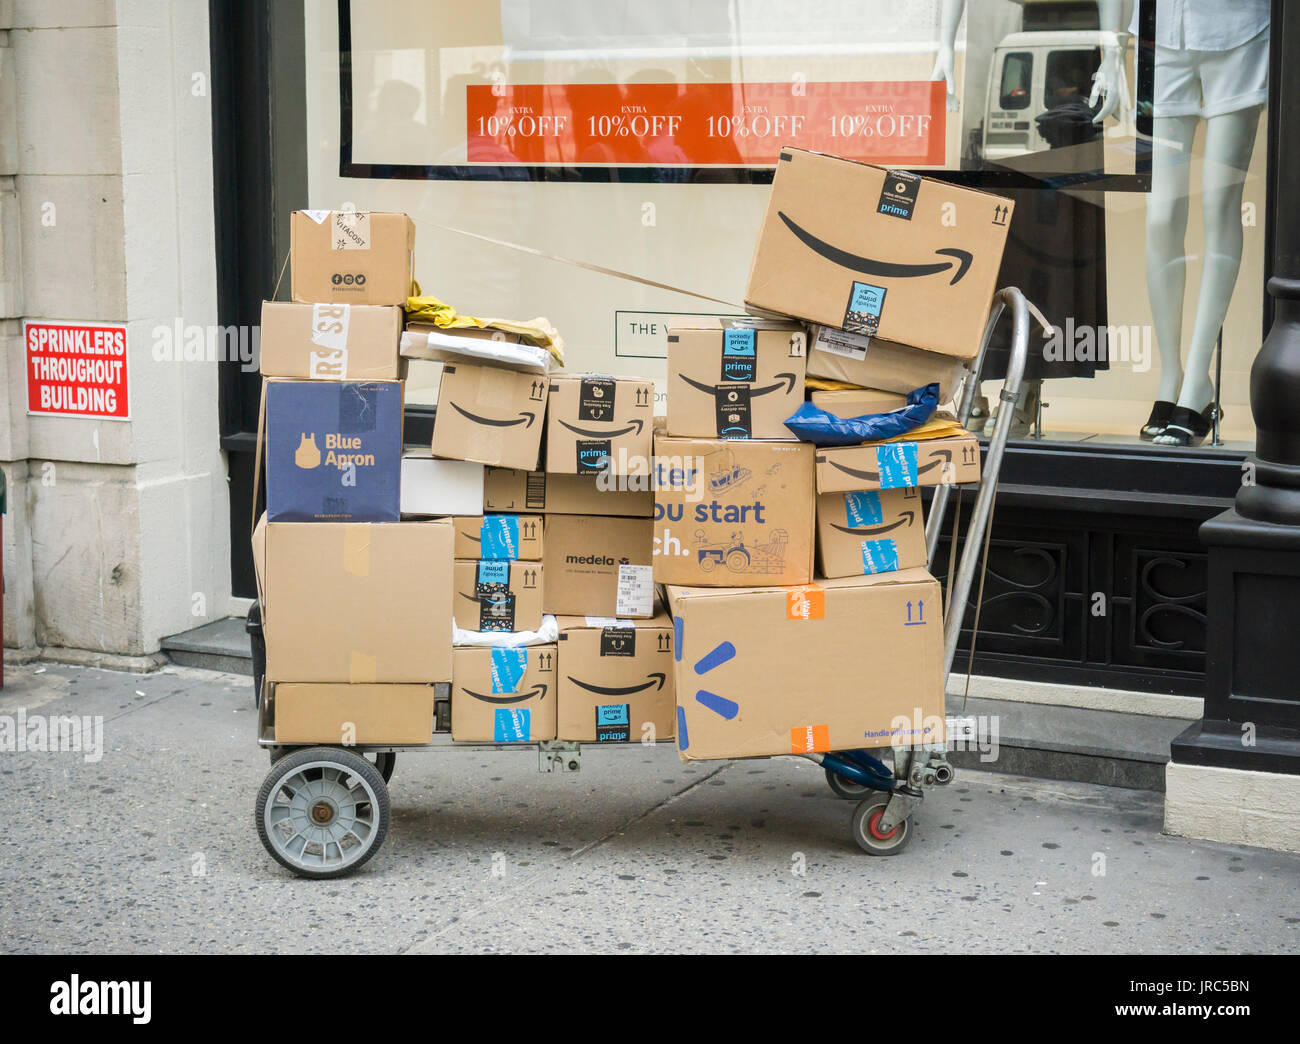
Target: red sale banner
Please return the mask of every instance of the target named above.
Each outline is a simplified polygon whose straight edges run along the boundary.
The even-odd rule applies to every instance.
[[[23,323],[26,352],[28,413],[129,420],[127,370],[127,337],[125,326],[111,324],[44,322],[28,320]]]
[[[938,81],[872,81],[868,82],[816,82],[661,84],[474,85],[467,88],[467,149],[469,162],[499,165],[651,165],[655,166],[774,165],[782,146],[793,146],[889,166],[943,165],[945,158],[945,85]]]

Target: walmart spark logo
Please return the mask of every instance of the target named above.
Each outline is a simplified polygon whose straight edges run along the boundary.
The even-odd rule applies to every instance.
[[[696,675],[703,676],[732,660],[736,655],[736,648],[730,641],[722,641],[693,665]],[[695,692],[695,701],[726,720],[733,720],[739,712],[739,704],[735,701],[701,688]],[[689,738],[684,710],[679,704],[677,708],[677,733],[680,750],[689,750]],[[681,618],[674,617],[674,656],[679,663],[682,659],[683,641],[683,622]]]

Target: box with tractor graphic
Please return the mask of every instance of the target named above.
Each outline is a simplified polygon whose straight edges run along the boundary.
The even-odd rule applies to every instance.
[[[723,440],[657,436],[655,442],[654,580],[661,583],[730,587],[808,583],[812,576],[814,543],[813,445],[790,440]]]
[[[585,373],[581,374],[560,374],[552,377],[547,412],[546,472],[560,474],[597,474],[645,476],[652,448],[654,389],[653,382],[647,378],[619,377]]]
[[[787,588],[709,589],[670,586],[667,590],[673,620],[677,745],[683,761],[797,754],[937,742],[944,739],[943,633],[940,584],[923,569],[914,568],[884,574],[837,579]]]
[[[911,442],[899,441],[836,447],[824,447],[816,449],[816,485],[818,494],[859,490],[883,490],[979,482],[981,462],[979,442],[973,434],[951,437]]]
[[[544,589],[543,564],[539,562],[499,560],[456,560],[453,565],[453,615],[456,625],[463,630],[485,632],[535,631],[542,626]]]
[[[842,577],[889,572],[928,564],[924,517],[919,487],[891,490],[860,490],[848,492],[819,494],[816,503],[819,576]]]
[[[453,740],[471,742],[528,743],[555,739],[557,700],[555,682],[558,660],[556,644],[550,643],[516,648],[458,647],[453,651],[451,701],[451,730]]]
[[[440,382],[431,447],[434,457],[471,461],[488,465],[529,470],[537,467],[545,418],[549,378],[543,375],[496,366],[457,362],[444,364]]]
[[[666,421],[668,434],[698,437],[784,439],[792,435],[783,423],[803,404],[807,331],[799,324],[770,320],[709,317],[684,317],[674,321],[667,330],[668,395]]]
[[[671,620],[662,609],[651,619],[567,616],[557,618],[559,629],[558,715],[557,738],[568,741],[591,742],[635,742],[673,739],[675,715]]]

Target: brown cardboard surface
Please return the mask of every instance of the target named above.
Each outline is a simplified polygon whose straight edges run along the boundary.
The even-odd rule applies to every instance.
[[[906,406],[905,396],[897,393],[862,388],[860,389],[827,391],[815,390],[809,393],[809,400],[816,406],[840,418],[850,418],[887,412]]]
[[[596,473],[604,469],[603,461],[608,460],[610,473],[616,475],[644,475],[648,470],[652,441],[654,386],[650,379],[562,373],[552,376],[547,408],[546,472],[561,474]]]
[[[513,518],[518,534],[518,545],[513,559],[525,561],[541,561],[543,557],[544,535],[544,521],[540,515],[501,515],[502,518]],[[457,517],[452,519],[455,534],[454,555],[457,559],[472,560],[482,558],[482,539],[484,515],[469,517]]]
[[[514,511],[611,516],[650,517],[654,509],[654,498],[647,475],[640,489],[600,489],[599,476],[563,474],[503,468],[488,468],[485,479],[484,508],[490,511]]]
[[[931,382],[940,384],[940,402],[950,401],[966,369],[966,361],[881,340],[822,327],[814,327],[808,342],[807,375],[845,382],[867,388],[904,395]]]
[[[803,587],[739,589],[667,588],[680,646],[675,655],[678,748],[683,761],[817,752],[942,741],[944,724],[943,647],[939,583],[921,568],[877,575],[829,580]]]
[[[264,628],[267,650],[267,677],[271,682],[430,683],[451,679],[452,570],[453,527],[441,521],[382,523],[271,523],[265,527],[264,572]]]
[[[513,686],[501,684],[502,677],[498,672],[495,686],[492,655],[496,650],[489,648],[458,648],[454,649],[451,700],[451,727],[453,740],[471,742],[535,742],[556,739],[556,676],[558,664],[557,645],[553,643],[522,648],[526,663],[519,679]]]
[[[529,470],[537,466],[547,403],[548,377],[487,365],[458,363],[443,365],[432,442],[433,456]]]
[[[818,494],[817,503],[818,574],[823,577],[846,577],[927,566],[924,513],[919,488]]]
[[[814,547],[813,445],[795,441],[733,441],[657,436],[655,442],[654,580],[662,583],[732,587],[807,583],[811,579]]]
[[[818,448],[816,452],[816,484],[818,493],[971,483],[979,481],[980,472],[980,447],[974,434],[956,437],[913,442],[871,443],[854,446]]]
[[[547,522],[545,559],[546,577],[543,605],[545,613],[600,616],[651,615],[653,605],[638,613],[626,605],[620,607],[618,597],[620,566],[652,568],[653,524],[649,518],[620,518],[574,515],[550,515]]]
[[[319,303],[313,304],[267,301],[262,305],[260,343],[260,371],[264,376],[317,379],[354,380],[398,379],[402,374],[398,352],[403,316],[401,307]]]
[[[276,741],[282,743],[367,744],[429,744],[432,739],[435,689],[432,685],[396,684],[354,684],[280,683],[272,687],[271,696]]]
[[[744,298],[747,306],[969,360],[975,357],[992,300],[1013,204],[998,196],[831,156],[787,147],[781,151]],[[869,302],[879,300],[879,315]]]
[[[291,218],[291,296],[295,302],[330,302],[371,305],[405,305],[411,290],[411,271],[415,229],[412,220],[404,213],[295,211]]]
[[[508,577],[506,590],[501,592],[513,597],[513,610],[508,604],[504,605],[495,626],[483,626],[493,616],[477,589],[481,562],[456,560],[453,570],[453,612],[457,625],[464,630],[535,631],[542,625],[544,589],[543,564],[536,562],[500,562]]]
[[[791,434],[783,423],[803,402],[807,334],[801,324],[766,320],[742,320],[714,317],[694,317],[677,319],[667,330],[667,399],[666,430],[667,434],[711,438],[789,438]],[[724,344],[729,336],[748,342],[749,355],[724,354]]]
[[[557,730],[557,739],[584,742],[634,742],[674,738],[675,714],[671,618],[662,611],[652,619],[638,620],[572,616],[560,616]]]

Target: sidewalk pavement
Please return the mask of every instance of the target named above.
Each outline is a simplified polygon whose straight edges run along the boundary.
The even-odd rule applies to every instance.
[[[0,752],[0,952],[1017,952],[1300,952],[1300,855],[1164,837],[1159,794],[961,770],[953,785],[933,791],[917,815],[911,847],[895,859],[871,858],[850,837],[851,803],[833,797],[816,765],[793,758],[683,765],[671,747],[585,747],[581,774],[539,775],[535,750],[445,750],[399,755],[391,790],[393,813],[388,840],[374,859],[349,879],[300,881],[271,860],[256,837],[252,806],[270,760],[254,743],[255,714],[249,678],[179,667],[143,676],[57,665],[10,666],[0,698],[0,739],[18,714],[102,716],[103,758],[74,753]]]

